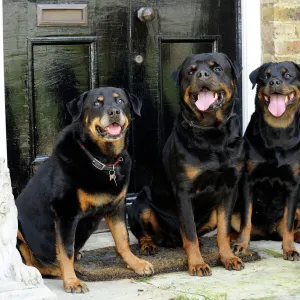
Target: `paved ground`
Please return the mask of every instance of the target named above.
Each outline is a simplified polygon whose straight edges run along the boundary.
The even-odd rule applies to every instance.
[[[189,299],[218,300],[235,300],[239,299],[256,300],[260,299],[265,300],[279,300],[300,299],[300,262],[292,262],[284,261],[281,254],[281,243],[268,241],[251,242],[251,247],[258,250],[263,260],[246,264],[246,268],[242,271],[238,272],[234,271],[228,271],[221,267],[216,267],[212,269],[213,273],[211,277],[202,278],[189,276],[187,272],[181,272],[155,276],[149,279],[133,280],[124,280],[105,282],[92,282],[88,283],[90,292],[86,294],[71,295],[64,292],[62,286],[62,281],[46,279],[45,283],[53,292],[57,294],[58,300],[79,299],[86,299],[99,300],[104,299],[115,300],[119,299],[130,300],[134,299],[143,300],[150,299],[161,300],[185,300]],[[85,247],[86,250],[94,249],[98,247],[109,246],[114,244],[109,232],[104,234],[94,234]],[[131,236],[131,242],[134,243],[135,239]],[[297,245],[298,251],[300,251],[300,245]]]

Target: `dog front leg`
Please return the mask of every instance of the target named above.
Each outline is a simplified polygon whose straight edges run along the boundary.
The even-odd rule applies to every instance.
[[[56,248],[57,258],[62,273],[62,277],[65,291],[69,293],[84,293],[89,291],[87,285],[80,281],[77,277],[74,270],[74,251],[75,237],[76,229],[78,221],[74,217],[60,217],[55,223],[56,239]]]
[[[250,189],[248,179],[247,180],[248,175],[244,173],[244,177],[240,180],[242,180],[241,185],[242,183],[242,186],[240,190],[242,190],[242,210],[240,214],[241,216],[241,223],[239,235],[237,240],[234,246],[233,252],[237,255],[241,253],[245,254],[249,244],[251,235],[252,225],[251,219],[252,217],[252,206],[253,208],[252,199],[252,194],[250,193]]]
[[[200,252],[199,244],[195,225],[193,208],[188,193],[177,193],[177,197],[179,202],[178,210],[180,225],[181,234],[183,243],[183,247],[187,255],[188,261],[188,271],[190,275],[195,276],[211,276],[211,270],[209,266],[204,261]]]
[[[296,187],[293,187],[290,191],[290,196],[286,200],[283,217],[282,228],[283,241],[282,242],[283,256],[285,260],[294,261],[300,261],[300,256],[295,247],[294,240],[294,223],[297,203],[299,198],[299,187],[300,183],[298,183]]]
[[[232,210],[235,203],[237,188],[235,188],[232,192],[223,199],[217,209],[217,243],[218,245],[220,258],[224,266],[228,270],[240,270],[244,268],[244,264],[239,257],[235,256],[230,246],[230,223]]]
[[[135,256],[131,251],[129,245],[128,236],[128,232],[126,228],[125,221],[125,207],[122,203],[115,211],[105,217],[107,223],[114,239],[116,246],[117,251],[122,258],[125,263],[138,274],[142,276],[146,275],[150,275],[154,273],[153,267],[150,263]]]

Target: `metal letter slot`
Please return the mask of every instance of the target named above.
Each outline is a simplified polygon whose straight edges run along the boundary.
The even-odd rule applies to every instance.
[[[37,4],[37,26],[87,26],[87,4]]]

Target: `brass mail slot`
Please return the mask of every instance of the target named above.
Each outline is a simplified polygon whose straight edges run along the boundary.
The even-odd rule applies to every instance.
[[[37,4],[37,26],[87,26],[87,4]]]

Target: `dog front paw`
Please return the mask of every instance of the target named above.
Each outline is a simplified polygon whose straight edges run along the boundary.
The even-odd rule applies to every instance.
[[[69,279],[64,281],[64,288],[67,293],[85,293],[89,291],[89,290],[86,284],[76,278],[74,279]]]
[[[224,266],[227,270],[235,270],[239,271],[245,268],[244,264],[241,259],[236,256],[231,256],[233,257],[226,257],[221,259],[222,262]]]
[[[154,273],[154,268],[152,264],[144,260],[140,259],[138,259],[138,261],[133,265],[128,267],[132,269],[138,274],[142,276],[146,276],[151,275]]]
[[[247,249],[248,247],[248,243],[244,242],[238,242],[233,245],[233,253],[236,255],[242,254],[246,254]]]
[[[189,264],[188,268],[190,276],[201,276],[199,277],[206,276],[211,276],[212,272],[210,267],[206,263],[202,262],[204,263],[194,264]]]
[[[294,261],[298,261],[300,260],[300,256],[298,252],[295,250],[287,250],[289,251],[284,251],[283,254],[283,256],[285,260]]]

